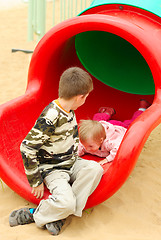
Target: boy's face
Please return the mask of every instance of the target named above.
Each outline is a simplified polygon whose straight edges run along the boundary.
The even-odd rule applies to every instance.
[[[85,95],[79,95],[75,97],[75,101],[73,105],[72,110],[76,110],[76,109],[84,104],[88,95],[89,95],[89,93]]]

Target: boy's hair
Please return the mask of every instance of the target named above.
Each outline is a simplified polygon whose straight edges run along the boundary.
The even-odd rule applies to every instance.
[[[79,129],[79,137],[81,142],[84,143],[82,142],[86,142],[89,140],[87,139],[92,139],[94,141],[99,143],[101,138],[103,138],[103,141],[106,137],[106,135],[105,130],[101,123],[97,121],[91,120],[80,120]]]
[[[78,95],[84,95],[84,96],[89,93],[93,90],[93,84],[91,76],[85,71],[82,69],[78,67],[71,67],[64,71],[60,78],[59,87],[59,97],[67,100]]]

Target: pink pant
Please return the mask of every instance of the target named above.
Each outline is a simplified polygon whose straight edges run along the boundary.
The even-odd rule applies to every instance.
[[[114,120],[110,120],[110,115],[109,115],[105,113],[98,113],[94,114],[93,119],[93,120],[97,121],[101,121],[101,120],[110,122],[110,123],[114,125],[123,126],[124,128],[128,128],[131,123],[140,115],[141,115],[143,111],[139,110],[137,110],[133,115],[131,119],[123,121],[122,123],[122,121]]]

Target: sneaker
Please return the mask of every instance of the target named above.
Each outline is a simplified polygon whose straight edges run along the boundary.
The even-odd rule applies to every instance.
[[[101,113],[105,113],[111,116],[112,117],[115,113],[116,115],[116,112],[114,108],[106,107],[101,107],[98,112]]]
[[[34,215],[30,213],[30,209],[28,208],[22,208],[18,210],[15,210],[10,214],[9,219],[9,223],[11,227],[19,225],[22,225],[34,222],[33,216]]]
[[[50,234],[54,235],[58,235],[60,232],[65,222],[65,219],[61,220],[59,220],[54,222],[48,223],[45,225]]]
[[[148,101],[144,99],[140,99],[140,104],[139,108],[142,108],[146,109],[151,105]]]

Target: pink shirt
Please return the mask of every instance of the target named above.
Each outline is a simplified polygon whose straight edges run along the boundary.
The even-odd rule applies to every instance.
[[[104,121],[100,121],[104,128],[106,133],[106,138],[103,142],[101,146],[101,149],[96,151],[94,154],[100,157],[103,157],[107,159],[107,162],[110,162],[114,160],[115,156],[123,138],[125,134],[127,129],[121,126],[114,125],[108,122]],[[93,153],[85,150],[84,146],[83,146],[80,141],[78,148],[78,155],[81,156],[87,153],[93,154]]]

